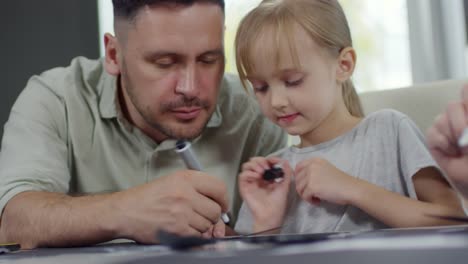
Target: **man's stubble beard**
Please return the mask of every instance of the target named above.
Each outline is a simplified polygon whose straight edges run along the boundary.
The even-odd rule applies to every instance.
[[[177,122],[177,127],[166,125],[161,122],[154,119],[152,113],[150,106],[145,106],[140,103],[134,87],[129,79],[127,74],[121,74],[121,81],[126,84],[121,88],[125,90],[129,97],[131,102],[139,114],[143,119],[151,128],[172,139],[184,139],[191,140],[196,138],[202,134],[213,113],[214,113],[215,107],[210,110],[210,106],[209,102],[201,100],[198,98],[190,99],[180,96],[177,100],[170,102],[164,102],[160,104],[158,111],[162,117],[165,113],[169,113],[173,109],[180,107],[199,107],[208,112],[207,118],[203,122],[201,126],[193,127],[196,124],[188,125],[193,121],[181,122]]]

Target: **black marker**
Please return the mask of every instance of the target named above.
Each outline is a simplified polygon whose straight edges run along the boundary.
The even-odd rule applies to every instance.
[[[269,169],[264,172],[263,177],[264,180],[272,182],[273,181],[277,183],[283,181],[284,177],[284,173],[280,164],[276,164],[271,168]]]
[[[182,158],[185,164],[188,169],[193,170],[201,171],[203,170],[194,153],[191,148],[191,144],[187,141],[183,140],[179,140],[176,142],[176,146],[175,150]],[[230,220],[228,215],[226,213],[222,213],[221,218],[226,225]]]
[[[20,244],[14,243],[3,243],[1,244],[0,245],[0,254],[13,252],[16,251],[20,250],[21,248]]]

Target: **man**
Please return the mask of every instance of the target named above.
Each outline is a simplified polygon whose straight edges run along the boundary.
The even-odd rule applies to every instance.
[[[460,101],[450,103],[445,112],[438,116],[432,127],[428,130],[427,137],[429,147],[433,156],[454,186],[460,193],[462,197],[465,211],[468,215],[468,145],[459,145],[459,140],[463,135],[464,131],[468,128],[468,85],[463,88]]]
[[[223,48],[224,14],[224,0],[154,0],[150,1],[114,0],[115,28],[116,36],[105,34],[106,57],[104,61],[92,61],[82,58],[75,59],[69,67],[54,69],[32,78],[14,105],[5,129],[0,160],[0,207],[1,211],[0,240],[21,243],[22,248],[86,245],[125,237],[141,243],[157,243],[155,235],[161,229],[181,235],[223,235],[224,225],[218,221],[222,212],[237,212],[240,203],[237,193],[237,174],[242,163],[252,156],[266,155],[285,145],[285,135],[263,118],[253,102],[243,91],[237,78],[223,75],[225,62]],[[189,139],[207,172],[188,171],[174,150],[175,139]]]

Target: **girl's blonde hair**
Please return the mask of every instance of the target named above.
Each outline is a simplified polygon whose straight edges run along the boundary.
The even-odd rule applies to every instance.
[[[253,63],[254,47],[259,35],[267,31],[271,33],[274,45],[271,48],[276,52],[273,52],[278,66],[280,57],[279,52],[282,43],[286,42],[293,60],[299,66],[299,59],[293,42],[294,38],[294,28],[297,24],[302,27],[318,45],[324,48],[333,56],[337,57],[344,48],[348,47],[352,47],[352,40],[350,31],[345,14],[337,0],[263,0],[260,5],[251,11],[241,22],[235,39],[236,61],[238,72],[244,87],[247,87],[246,82],[248,73],[252,73],[254,69]],[[343,100],[348,110],[353,116],[360,117],[364,116],[361,104],[352,81],[349,78],[342,86]]]

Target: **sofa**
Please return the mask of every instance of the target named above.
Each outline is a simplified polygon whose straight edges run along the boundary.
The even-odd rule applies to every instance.
[[[390,108],[397,110],[406,114],[416,123],[423,133],[426,133],[427,129],[431,126],[437,116],[446,109],[447,104],[451,101],[460,100],[461,90],[464,84],[468,84],[468,79],[462,80],[447,80],[424,84],[416,85],[410,87],[393,89],[360,93],[359,95],[365,112],[367,114],[381,109]]]

